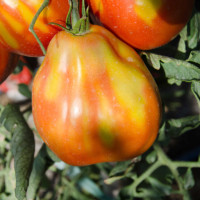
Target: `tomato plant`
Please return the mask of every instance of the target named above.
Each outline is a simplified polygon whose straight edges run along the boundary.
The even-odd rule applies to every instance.
[[[80,26],[70,25],[67,17],[67,26],[70,32],[72,27],[77,29],[72,33],[61,32],[55,36],[50,45],[44,61],[36,76],[33,89],[33,98],[31,99],[31,87],[28,88],[19,73],[12,81],[11,76],[5,81],[24,82],[24,84],[17,85],[15,91],[8,90],[12,95],[13,99],[8,99],[8,94],[0,93],[0,200],[44,199],[75,200],[85,199],[92,200],[119,200],[136,199],[140,200],[149,199],[189,200],[196,199],[200,196],[200,133],[199,107],[200,103],[200,4],[197,0],[192,18],[176,39],[176,41],[153,51],[141,51],[139,56],[129,47],[103,28],[91,25],[89,30],[85,32],[80,32],[84,27],[85,13]],[[160,110],[159,96],[154,82],[146,67],[147,66],[158,84],[163,106],[162,121],[158,136],[151,148],[143,154],[132,159],[137,153],[142,153],[152,140],[149,136],[156,137],[157,133],[151,131],[149,127],[156,126],[155,117],[154,109]],[[104,155],[104,161],[118,160],[128,158],[132,158],[122,162],[106,162],[84,167],[72,166],[63,162],[48,148],[47,143],[61,158],[65,157],[67,162],[78,165],[99,162]],[[35,72],[35,67],[40,65],[42,58],[24,58],[24,62],[20,63],[14,72],[19,72],[23,63]],[[39,131],[46,144],[38,136],[32,116],[32,102],[34,116]],[[26,98],[17,101],[16,90]],[[77,6],[78,0],[73,0]],[[137,150],[130,156],[132,150]],[[151,102],[155,100],[156,104]]]
[[[87,0],[87,1],[95,16],[99,19],[102,24],[114,33],[123,40],[134,47],[139,49],[146,50],[152,49],[163,45],[167,43],[173,39],[181,30],[185,26],[191,15],[194,3],[194,0],[111,0],[113,1],[105,0]]]
[[[4,47],[0,46],[0,62],[1,60],[0,67],[0,83],[2,83],[12,71],[13,71],[17,64],[19,57],[18,55],[8,52]]]
[[[127,45],[115,37],[112,33],[100,26],[94,25],[89,28],[85,33],[79,33],[76,35],[63,31],[56,34],[49,44],[44,61],[37,73],[34,79],[32,96],[34,120],[38,131],[43,140],[57,156],[67,163],[73,165],[87,165],[102,162],[117,161],[130,159],[144,153],[152,144],[157,136],[160,120],[160,112],[161,108],[159,95],[157,87],[150,73],[137,53]]]
[[[43,54],[38,43],[32,34],[28,29],[31,22],[34,16],[42,4],[44,0],[9,0],[10,1],[4,0],[0,0],[0,13],[1,11],[0,20],[0,42],[9,50],[18,54],[29,56],[42,56]],[[58,32],[59,28],[47,23],[54,22],[62,24],[65,22],[67,13],[69,6],[67,0],[50,0],[48,6],[43,10],[38,19],[34,27],[34,29],[46,49],[49,42],[55,34]]]

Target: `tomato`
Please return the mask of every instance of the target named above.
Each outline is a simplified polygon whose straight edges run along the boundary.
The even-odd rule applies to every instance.
[[[23,66],[23,68],[21,72],[17,74],[11,74],[0,86],[0,90],[1,92],[5,92],[5,93],[9,91],[10,90],[16,90],[17,92],[18,88],[17,85],[20,84],[24,84],[29,85],[31,82],[32,78],[32,74],[30,70],[29,70],[27,66]]]
[[[194,0],[87,0],[88,3],[96,18],[106,27],[127,43],[138,49],[147,50],[159,47],[166,44],[174,38],[181,30],[185,26],[191,15],[194,3]]]
[[[19,57],[18,55],[8,52],[4,47],[0,46],[0,62],[1,60],[0,67],[0,83],[2,83],[12,71],[13,71],[17,64]]]
[[[39,134],[44,141],[55,154],[66,163],[79,166],[92,164],[102,162],[118,161],[132,158],[141,154],[151,146],[157,135],[159,127],[160,117],[160,100],[157,87],[150,73],[137,53],[130,47],[115,37],[112,33],[100,26],[92,25],[86,34],[77,36],[67,32],[62,31],[55,35],[48,47],[46,56],[33,81],[32,101],[34,121]]]
[[[31,84],[32,80],[32,73],[26,65],[24,65],[22,71],[16,74],[10,74],[6,80],[1,84],[0,85],[0,92],[2,92],[6,95],[9,100],[13,102],[17,102],[22,101],[27,99],[27,97],[26,97],[20,93],[19,88],[19,84],[24,84],[28,86]],[[24,60],[21,58],[20,56],[20,60]]]
[[[31,22],[35,14],[42,4],[44,0],[0,0],[0,42],[9,50],[18,54],[29,56],[42,56],[43,54],[36,40],[32,34],[28,29]],[[46,49],[49,43],[52,38],[60,29],[57,27],[47,24],[50,22],[54,22],[64,25],[65,21],[69,7],[67,0],[50,0],[49,4],[41,14],[40,14],[34,27],[36,33],[40,39]]]

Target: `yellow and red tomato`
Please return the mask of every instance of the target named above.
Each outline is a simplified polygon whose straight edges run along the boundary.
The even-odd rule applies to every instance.
[[[0,46],[0,83],[2,83],[14,69],[16,67],[19,57],[18,55],[11,53],[4,48],[5,47]]]
[[[10,51],[14,52],[18,54],[29,56],[42,56],[43,54],[36,40],[32,34],[28,29],[31,22],[34,16],[44,1],[42,0],[0,0],[0,42]],[[67,0],[50,0],[49,4],[43,11],[39,16],[34,27],[35,31],[45,48],[47,48],[49,42],[52,38],[60,29],[57,27],[47,24],[50,22],[55,22],[62,25],[65,24],[65,21],[69,7]]]
[[[193,9],[194,0],[87,0],[90,7],[97,19],[99,19],[102,24],[114,33],[120,38],[126,42],[134,47],[139,49],[146,50],[152,49],[163,45],[167,43],[173,39],[181,30],[186,24],[189,19]]]
[[[102,27],[93,25],[86,34],[76,36],[66,32],[62,31],[55,35],[49,44],[45,58],[34,79],[32,97],[34,119],[37,130],[44,141],[57,156],[68,164],[82,166],[102,162],[109,162],[130,159],[143,153],[153,144],[158,132],[161,112],[160,99],[157,87],[150,73],[137,53],[130,47],[121,41],[108,31]]]

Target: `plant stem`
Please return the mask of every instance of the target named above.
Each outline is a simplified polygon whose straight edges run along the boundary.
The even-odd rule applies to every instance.
[[[6,158],[6,168],[9,169],[10,169],[10,164],[12,159],[12,155],[11,151],[8,151]]]
[[[179,167],[182,168],[180,167],[191,168],[200,168],[200,163],[194,162],[186,162],[180,161],[176,161],[172,163],[177,166],[179,169]]]
[[[44,55],[46,54],[46,50],[43,45],[39,38],[35,32],[34,29],[33,29],[37,19],[38,19],[38,18],[40,14],[44,9],[44,8],[48,6],[49,2],[49,0],[44,0],[44,1],[39,9],[35,15],[29,27],[29,31],[32,33],[39,44],[42,51]]]
[[[156,150],[158,157],[158,162],[159,160],[161,164],[168,167],[172,173],[175,178],[176,181],[178,185],[180,192],[183,196],[185,200],[189,200],[190,198],[188,191],[187,190],[186,191],[184,187],[182,178],[179,175],[178,169],[177,171],[178,166],[176,166],[174,162],[171,161],[163,151],[161,147],[157,144],[154,144],[154,149]]]
[[[76,25],[80,18],[79,11],[79,0],[68,0],[71,2],[73,10],[72,8],[71,16],[72,14],[71,19],[72,25],[72,29],[74,29]]]
[[[159,161],[156,161],[153,165],[146,170],[140,177],[135,180],[131,187],[133,191],[133,194],[138,197],[144,197],[140,195],[141,194],[136,191],[137,186],[141,183],[148,177],[157,169],[162,165]]]

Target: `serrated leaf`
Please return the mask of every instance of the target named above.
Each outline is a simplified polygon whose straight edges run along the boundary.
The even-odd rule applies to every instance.
[[[172,58],[165,56],[155,54],[151,53],[142,53],[147,56],[147,60],[148,58],[151,62],[151,58],[153,57],[154,62],[152,62],[154,68],[156,68],[156,66],[154,66],[159,64],[154,64],[159,62],[161,62],[160,63],[164,70],[166,76],[170,81],[170,83],[176,83],[180,84],[182,81],[189,82],[200,80],[200,69],[196,66],[193,64],[183,60],[180,60]]]
[[[184,177],[184,188],[187,190],[191,189],[195,184],[194,178],[192,172],[193,171],[189,168],[186,173]]]
[[[188,57],[187,61],[192,62],[199,64],[200,64],[200,51],[191,51],[189,58]]]
[[[178,119],[172,119],[167,121],[167,131],[168,133],[166,134],[169,134],[174,137],[177,137],[183,134],[188,131],[192,130],[196,128],[200,125],[199,115],[194,115],[196,116],[191,116]]]
[[[161,63],[159,64],[163,67],[166,77],[167,77],[170,84],[174,84],[175,82],[178,86],[179,85],[183,82],[181,81],[189,82],[196,81],[200,80],[200,69],[196,66],[193,64],[183,60],[180,60],[172,58],[165,56],[155,54],[151,53],[147,53],[143,52],[143,53],[147,58],[148,62],[153,65],[153,67],[159,69],[155,66],[158,66],[159,61]]]
[[[28,98],[31,98],[32,95],[30,90],[28,86],[29,85],[23,84],[18,84],[18,89],[21,94]]]
[[[159,60],[157,55],[155,54],[148,53],[144,52],[143,55],[144,53],[147,57],[147,60],[149,64],[157,70],[161,69],[160,68],[160,60]]]
[[[181,81],[190,82],[194,80],[200,80],[200,69],[194,65],[188,62],[174,59],[168,62],[164,62],[161,64],[165,72],[165,74],[168,79],[172,79],[180,82]]]
[[[8,131],[12,133],[11,148],[12,153],[14,157],[15,174],[16,178],[16,186],[15,193],[18,200],[22,200],[24,199],[26,195],[26,191],[28,186],[28,182],[30,174],[32,168],[34,153],[34,148],[35,146],[33,133],[27,124],[22,114],[19,110],[19,108],[13,105],[7,105],[4,109],[0,117],[0,124],[2,124]]]
[[[187,33],[187,26],[185,26],[182,31],[181,31],[179,35],[180,35],[180,38],[178,46],[178,51],[184,53],[186,52],[186,47]]]
[[[30,176],[28,189],[27,192],[27,200],[30,200],[35,199],[36,194],[41,182],[44,177],[44,175],[46,171],[53,163],[54,162],[50,161],[49,162],[48,155],[45,143],[43,145],[40,150],[34,161],[33,166],[33,168]]]
[[[200,13],[198,12],[196,12],[193,16],[191,20],[190,19],[189,28],[189,33],[190,33],[188,37],[188,45],[191,49],[195,49],[193,48],[197,47],[198,44],[200,40]]]

